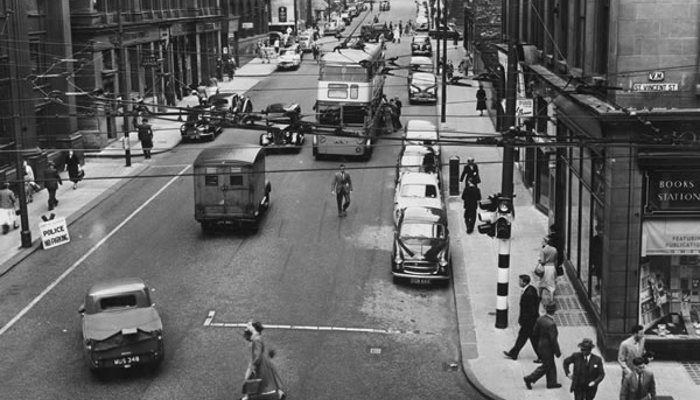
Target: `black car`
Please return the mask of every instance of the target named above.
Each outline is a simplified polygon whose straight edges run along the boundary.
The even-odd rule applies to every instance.
[[[183,141],[188,141],[197,140],[195,141],[206,140],[213,141],[218,135],[222,133],[222,127],[221,123],[223,119],[219,116],[214,106],[208,105],[199,105],[191,108],[188,112],[187,120],[181,125],[180,130]]]
[[[377,42],[383,34],[385,39],[389,41],[393,40],[393,33],[382,23],[376,23],[374,24],[369,24],[361,26],[361,31],[360,36],[364,42]]]
[[[279,152],[284,150],[295,151],[301,151],[304,143],[307,126],[301,120],[301,109],[299,105],[295,103],[289,104],[275,103],[268,106],[262,113],[266,128],[266,132],[260,135],[259,142],[260,145],[267,148],[268,153],[275,149]]]
[[[425,35],[417,35],[413,37],[411,45],[411,55],[423,55],[431,58],[433,53],[432,49],[432,45],[430,37]]]
[[[451,275],[451,259],[449,243],[449,233],[447,225],[447,216],[444,208],[434,208],[415,206],[409,206],[400,211],[394,234],[394,241],[392,253],[392,275],[395,283],[406,279],[415,284],[448,283]]]
[[[387,0],[381,0],[379,4],[379,11],[389,11],[390,9],[390,2]]]

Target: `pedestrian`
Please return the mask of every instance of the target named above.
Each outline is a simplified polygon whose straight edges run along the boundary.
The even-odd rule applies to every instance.
[[[476,108],[480,113],[480,116],[483,116],[483,111],[487,109],[486,100],[486,93],[483,87],[484,86],[480,84],[476,94],[477,101]]]
[[[0,224],[2,227],[2,232],[5,236],[9,231],[11,225],[14,230],[18,228],[16,217],[16,213],[17,199],[14,193],[10,188],[9,183],[3,182],[0,186]]]
[[[374,15],[373,19],[373,23],[378,23],[379,21],[378,15]]]
[[[280,51],[280,41],[279,39],[275,39],[275,40],[273,43],[274,53],[275,51],[276,56],[278,56]]]
[[[394,34],[393,32],[394,38],[394,42],[396,43],[400,43],[401,41],[401,30],[398,25],[394,27]]]
[[[618,352],[618,362],[622,369],[622,377],[623,383],[626,376],[630,374],[634,369],[633,360],[639,357],[644,357],[645,353],[645,347],[644,326],[637,324],[630,331],[631,336],[623,341],[620,345]]]
[[[452,60],[448,60],[447,63],[446,69],[447,79],[451,82],[454,76],[454,66]]]
[[[199,100],[199,104],[202,105],[206,103],[208,99],[208,97],[206,85],[202,80],[197,87],[197,95]]]
[[[320,52],[319,47],[315,42],[312,46],[313,59],[318,63],[320,62],[319,58]]]
[[[466,163],[460,176],[460,182],[465,182],[466,184],[465,177],[467,181],[471,179],[474,184],[477,185],[481,183],[478,166],[475,162],[474,158],[470,156],[467,159],[467,163]]]
[[[556,288],[556,270],[557,250],[551,244],[547,238],[544,238],[542,247],[538,259],[538,263],[534,272],[539,279],[537,286],[542,304],[546,304],[554,301],[554,297]]]
[[[69,176],[69,180],[73,183],[73,190],[77,189],[79,182],[83,179],[85,174],[80,165],[80,160],[76,153],[70,149],[66,161],[66,168]]]
[[[350,193],[353,189],[350,175],[345,170],[344,164],[340,164],[339,168],[339,172],[336,172],[333,179],[331,187],[331,193],[336,195],[338,214],[341,218],[347,215],[347,211],[346,211],[350,204]]]
[[[26,160],[23,160],[24,177],[25,185],[25,192],[27,196],[27,200],[29,203],[33,202],[33,193],[38,191],[41,189],[38,184],[36,184],[35,180],[35,176],[32,167],[28,164]]]
[[[394,27],[393,22],[390,21],[389,24],[388,28],[390,29],[388,30],[393,32],[394,31]]]
[[[537,345],[537,351],[542,363],[530,374],[525,376],[523,379],[527,389],[532,390],[532,384],[542,377],[546,375],[546,386],[548,389],[561,388],[561,384],[557,382],[557,375],[554,357],[560,358],[561,353],[558,341],[558,330],[555,322],[553,316],[556,310],[556,304],[552,302],[545,305],[545,309],[546,313],[538,318],[533,329],[533,335],[536,339]]]
[[[397,103],[395,98],[391,98],[388,103],[389,110],[391,111],[391,117],[392,125],[394,130],[398,130],[402,128],[402,124],[400,120],[400,108]]]
[[[652,371],[646,369],[646,360],[642,357],[637,357],[632,360],[633,370],[623,379],[620,391],[620,400],[656,400],[656,391],[655,378]]]
[[[599,385],[605,376],[604,368],[602,360],[599,356],[592,354],[592,350],[595,346],[591,338],[584,338],[578,345],[580,352],[573,353],[568,357],[563,360],[563,367],[565,375],[571,379],[570,392],[574,392],[574,400],[594,400]],[[573,373],[569,376],[569,368],[573,363]]]
[[[49,193],[48,204],[48,210],[51,211],[57,206],[59,202],[55,195],[59,185],[62,185],[62,180],[53,162],[49,162],[46,170],[44,174],[44,185]]]
[[[476,219],[478,203],[481,198],[481,194],[479,189],[471,179],[467,179],[466,185],[461,196],[463,201],[464,211],[464,217],[467,233],[470,234],[473,232]]]
[[[142,124],[138,128],[138,138],[141,143],[142,148],[145,159],[151,159],[151,153],[153,146],[153,132],[152,128],[147,119],[144,119]]]
[[[520,327],[516,341],[513,347],[509,350],[503,352],[506,357],[517,360],[519,353],[529,339],[535,353],[537,356],[537,344],[533,335],[533,330],[536,322],[539,317],[539,296],[535,287],[531,285],[531,277],[527,274],[521,274],[519,277],[519,285],[521,289],[521,295],[519,304],[520,308],[518,322]],[[538,354],[537,359],[541,359]]]
[[[251,358],[244,377],[245,380],[254,379],[262,380],[258,387],[257,393],[263,393],[276,392],[278,399],[283,399],[287,396],[282,389],[283,383],[279,374],[271,359],[276,353],[272,350],[267,350],[262,336],[262,332],[264,328],[261,323],[256,321],[248,323],[244,332],[244,338],[250,343],[251,351]],[[247,400],[250,393],[244,393],[242,400]]]

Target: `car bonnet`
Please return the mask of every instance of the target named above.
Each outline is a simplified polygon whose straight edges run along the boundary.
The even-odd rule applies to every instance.
[[[123,329],[136,328],[143,331],[149,332],[162,329],[162,323],[158,313],[154,308],[148,307],[144,308],[138,308],[119,311],[113,311],[84,315],[83,326],[83,335],[85,339],[104,340],[119,332]]]

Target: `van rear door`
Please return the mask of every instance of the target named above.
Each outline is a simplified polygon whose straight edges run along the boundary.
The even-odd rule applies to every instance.
[[[227,216],[251,216],[255,210],[255,206],[253,200],[253,192],[250,181],[251,177],[250,168],[234,167],[227,168],[227,173],[223,175],[223,181],[221,185],[221,189],[223,193],[225,212]]]

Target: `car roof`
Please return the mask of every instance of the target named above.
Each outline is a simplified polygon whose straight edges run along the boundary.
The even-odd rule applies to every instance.
[[[420,145],[406,145],[403,150],[403,154],[410,154],[421,155],[421,156],[429,153],[430,151],[428,147]]]
[[[412,56],[410,59],[410,64],[418,64],[422,65],[424,64],[428,64],[432,65],[433,63],[432,59],[428,57],[424,56]]]
[[[403,217],[403,222],[408,221],[422,221],[436,223],[447,224],[447,218],[445,210],[441,208],[417,206],[410,206],[402,209]]]
[[[418,34],[413,37],[413,41],[429,41],[430,39],[428,35],[422,34]]]
[[[438,180],[436,175],[420,172],[407,172],[402,175],[400,179],[401,185],[410,184],[426,184],[438,185]]]
[[[123,293],[143,290],[146,286],[145,282],[142,279],[133,277],[128,277],[124,278],[120,278],[105,281],[94,284],[88,291],[88,296],[106,296],[119,294]]]
[[[438,140],[439,138],[436,125],[431,122],[426,120],[409,120],[406,126],[405,139],[409,140],[416,139]]]
[[[230,147],[213,147],[202,150],[195,160],[194,165],[196,166],[204,163],[209,164],[216,163],[214,164],[237,163],[242,163],[253,164],[260,154],[264,154],[261,146],[247,145],[248,146]]]

